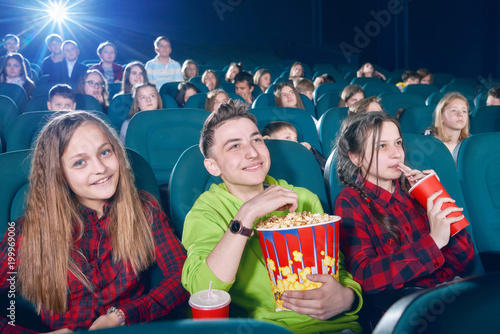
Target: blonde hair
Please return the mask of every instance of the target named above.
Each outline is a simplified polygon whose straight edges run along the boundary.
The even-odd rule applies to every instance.
[[[137,95],[139,90],[145,87],[152,87],[156,93],[157,98],[158,102],[158,108],[156,109],[163,109],[163,106],[162,99],[155,85],[150,83],[147,83],[143,82],[143,83],[135,85],[132,89],[132,95],[133,99],[132,106],[129,113],[129,118],[130,118],[140,111],[139,108]]]
[[[451,104],[453,100],[458,99],[462,101],[467,105],[467,112],[470,107],[468,102],[466,98],[461,94],[457,92],[452,92],[447,94],[440,100],[435,109],[434,116],[434,124],[433,128],[434,132],[434,136],[444,142],[446,142],[450,140],[449,136],[445,133],[442,119],[442,115],[446,107]],[[460,141],[470,136],[469,131],[469,119],[467,113],[467,125],[462,129],[460,133],[459,140]]]
[[[85,123],[92,123],[98,126],[106,135],[119,162],[119,178],[116,192],[109,200],[109,230],[114,261],[124,261],[127,268],[131,268],[136,275],[147,268],[155,259],[155,247],[148,217],[142,205],[140,196],[134,184],[134,178],[124,149],[121,145],[115,132],[106,124],[92,113],[83,111],[62,111],[55,113],[39,134],[33,154],[31,171],[29,177],[30,186],[21,234],[22,238],[20,244],[18,274],[21,294],[36,307],[38,314],[42,308],[52,313],[63,313],[67,310],[68,292],[68,273],[74,274],[91,292],[94,288],[74,261],[73,254],[81,251],[74,244],[82,237],[84,230],[84,222],[80,212],[80,204],[69,186],[62,166],[61,159],[76,129]]]

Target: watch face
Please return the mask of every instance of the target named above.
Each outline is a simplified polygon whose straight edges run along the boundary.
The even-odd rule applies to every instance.
[[[238,220],[234,220],[230,223],[229,227],[231,232],[234,234],[238,233],[241,227],[241,223]]]

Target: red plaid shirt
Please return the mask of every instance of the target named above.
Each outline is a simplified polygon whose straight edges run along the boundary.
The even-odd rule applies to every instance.
[[[335,202],[335,214],[341,217],[340,246],[346,257],[346,266],[356,280],[361,284],[364,291],[368,293],[374,293],[387,289],[400,289],[407,286],[431,287],[443,282],[448,281],[465,272],[468,266],[472,264],[474,254],[471,236],[464,229],[451,238],[448,244],[440,250],[430,235],[430,230],[427,215],[419,203],[404,192],[400,186],[399,181],[395,181],[395,190],[393,194],[375,185],[369,181],[365,181],[365,191],[378,210],[384,215],[396,223],[400,230],[401,245],[397,245],[392,235],[377,223],[371,213],[366,201],[362,199],[358,192],[351,188],[346,188],[341,191]]]
[[[165,276],[160,285],[151,289],[148,294],[144,294],[145,286],[140,277],[136,277],[130,267],[127,269],[123,261],[116,263],[113,259],[111,242],[108,227],[110,219],[108,215],[109,211],[109,204],[105,205],[103,209],[104,214],[100,219],[92,209],[82,208],[82,217],[84,221],[84,233],[82,238],[75,244],[75,248],[81,250],[72,254],[75,262],[94,287],[94,294],[90,291],[72,274],[68,273],[69,292],[68,297],[68,311],[63,314],[51,314],[42,308],[41,317],[44,323],[53,330],[67,327],[72,330],[89,327],[100,316],[106,313],[109,307],[114,306],[121,309],[125,314],[127,323],[147,322],[162,317],[168,313],[176,306],[184,302],[188,295],[182,286],[181,281],[182,266],[185,260],[185,254],[181,245],[170,228],[165,215],[154,201],[149,198],[148,203],[144,203],[143,207],[150,212],[152,217],[151,226],[156,247],[156,261]],[[0,243],[0,260],[2,264],[0,271],[0,281],[2,292],[7,290],[9,286],[8,278],[7,249],[7,237]],[[32,333],[6,324],[5,314],[0,313],[1,320],[0,328],[9,333]]]

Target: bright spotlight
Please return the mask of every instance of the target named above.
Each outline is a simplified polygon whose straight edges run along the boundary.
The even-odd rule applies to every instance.
[[[51,20],[59,23],[64,21],[67,17],[67,8],[63,5],[60,3],[52,3],[48,9],[47,12]]]

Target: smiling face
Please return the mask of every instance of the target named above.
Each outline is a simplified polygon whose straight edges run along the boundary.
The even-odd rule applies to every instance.
[[[216,88],[217,79],[216,78],[214,74],[210,72],[208,72],[205,76],[204,84],[206,85],[209,90],[210,91]]]
[[[76,129],[61,158],[61,162],[66,180],[68,185],[75,194],[79,202],[85,206],[94,210],[101,216],[104,203],[115,194],[119,179],[119,162],[108,139],[103,131],[98,125],[89,122],[85,122]]]
[[[8,59],[6,64],[5,71],[6,75],[11,78],[15,78],[20,76],[21,74],[21,66],[20,62],[16,59],[15,58],[11,58],[9,59]]]
[[[246,118],[240,118],[228,121],[219,126],[215,131],[214,136],[214,144],[209,150],[208,156],[205,160],[205,165],[210,174],[221,177],[226,185],[230,193],[241,199],[245,199],[247,194],[262,190],[263,186],[263,182],[270,168],[270,159],[269,152],[257,127],[252,121]]]
[[[116,52],[113,46],[109,45],[106,45],[102,50],[100,56],[103,62],[107,64],[111,64],[115,61],[116,57]]]
[[[129,78],[129,80],[132,86],[139,84],[144,82],[144,74],[140,66],[132,66]]]
[[[454,99],[442,110],[441,119],[442,117],[443,129],[446,131],[452,131],[461,130],[467,126],[468,122],[468,111],[467,104],[463,100],[459,99]]]
[[[154,110],[158,109],[158,93],[154,87],[150,86],[146,86],[139,89],[136,94],[138,101],[138,107],[140,111],[143,111]]]
[[[372,133],[368,134],[364,149],[365,153],[363,160],[361,161],[359,156],[354,154],[349,154],[351,160],[356,166],[361,167],[362,175],[366,175],[367,180],[391,192],[393,191],[392,181],[398,179],[402,173],[397,167],[399,162],[404,163],[405,155],[402,144],[402,139],[397,126],[392,121],[385,121],[381,128],[380,141],[373,146],[372,137]],[[373,160],[370,167],[370,161],[373,154]],[[379,151],[377,157],[377,146]]]
[[[286,107],[297,108],[297,98],[294,91],[291,87],[287,86],[283,86],[280,96],[283,107]]]

